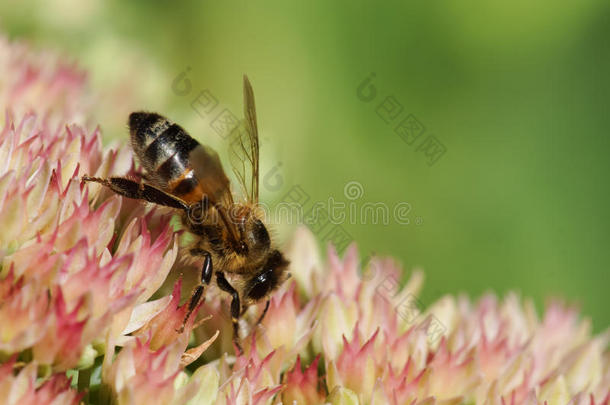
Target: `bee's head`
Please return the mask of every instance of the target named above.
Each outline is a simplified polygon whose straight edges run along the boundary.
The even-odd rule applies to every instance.
[[[267,297],[285,281],[290,276],[287,270],[289,262],[279,250],[272,250],[264,264],[256,274],[246,282],[244,297],[246,301],[251,303],[259,301]]]

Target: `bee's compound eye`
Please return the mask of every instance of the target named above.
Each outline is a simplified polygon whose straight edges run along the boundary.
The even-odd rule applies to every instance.
[[[253,224],[251,233],[254,247],[259,250],[263,251],[268,249],[270,245],[270,237],[268,232],[265,226],[261,221],[256,219]]]
[[[277,283],[277,279],[273,271],[274,270],[267,270],[260,273],[252,279],[250,280],[247,295],[248,298],[256,301],[261,299],[265,297],[273,288]]]

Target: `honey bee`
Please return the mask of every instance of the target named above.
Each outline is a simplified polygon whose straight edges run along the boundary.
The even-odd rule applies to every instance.
[[[145,170],[144,182],[120,177],[100,178],[84,176],[83,181],[100,183],[120,195],[130,198],[143,200],[180,211],[183,224],[195,237],[195,241],[187,250],[190,255],[201,261],[200,283],[194,289],[182,327],[177,332],[182,334],[185,324],[204,295],[205,287],[211,283],[214,277],[219,288],[232,296],[231,313],[233,328],[233,339],[238,350],[242,352],[239,340],[239,318],[250,305],[267,300],[258,322],[263,319],[269,306],[269,297],[289,276],[287,269],[289,263],[282,253],[274,246],[258,206],[259,186],[259,140],[253,91],[248,78],[244,75],[244,131],[238,131],[232,143],[231,160],[234,172],[244,195],[244,202],[235,203],[229,181],[217,153],[209,147],[202,145],[194,139],[179,125],[156,113],[142,112],[131,113],[128,122],[132,147],[139,162]],[[234,285],[229,282],[225,274],[230,274]]]

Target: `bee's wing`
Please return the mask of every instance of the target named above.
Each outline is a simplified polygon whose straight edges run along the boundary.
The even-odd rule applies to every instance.
[[[223,168],[217,152],[209,147],[200,144],[189,153],[189,163],[193,169],[195,175],[203,191],[207,196],[211,204],[216,205],[221,205],[228,209],[232,206],[233,200],[230,188],[230,182]]]
[[[255,103],[252,87],[247,77],[244,74],[244,121],[242,126],[240,126],[233,131],[230,147],[230,161],[237,179],[242,189],[243,195],[249,202],[258,203],[259,193],[259,142]]]
[[[220,215],[221,219],[229,232],[232,239],[237,244],[239,240],[239,233],[235,223],[230,217],[231,210],[233,206],[233,199],[230,188],[230,182],[223,169],[221,162],[217,153],[211,148],[200,144],[189,153],[189,162],[194,172],[200,186],[203,192],[207,197],[211,206],[214,206]]]

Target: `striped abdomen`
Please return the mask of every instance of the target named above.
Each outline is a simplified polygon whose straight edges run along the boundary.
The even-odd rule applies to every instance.
[[[135,112],[129,115],[129,123],[132,146],[140,162],[152,178],[155,183],[165,191],[178,197],[189,203],[200,201],[203,195],[203,191],[189,162],[189,154],[201,144],[192,138],[183,128],[160,115],[155,113]]]

